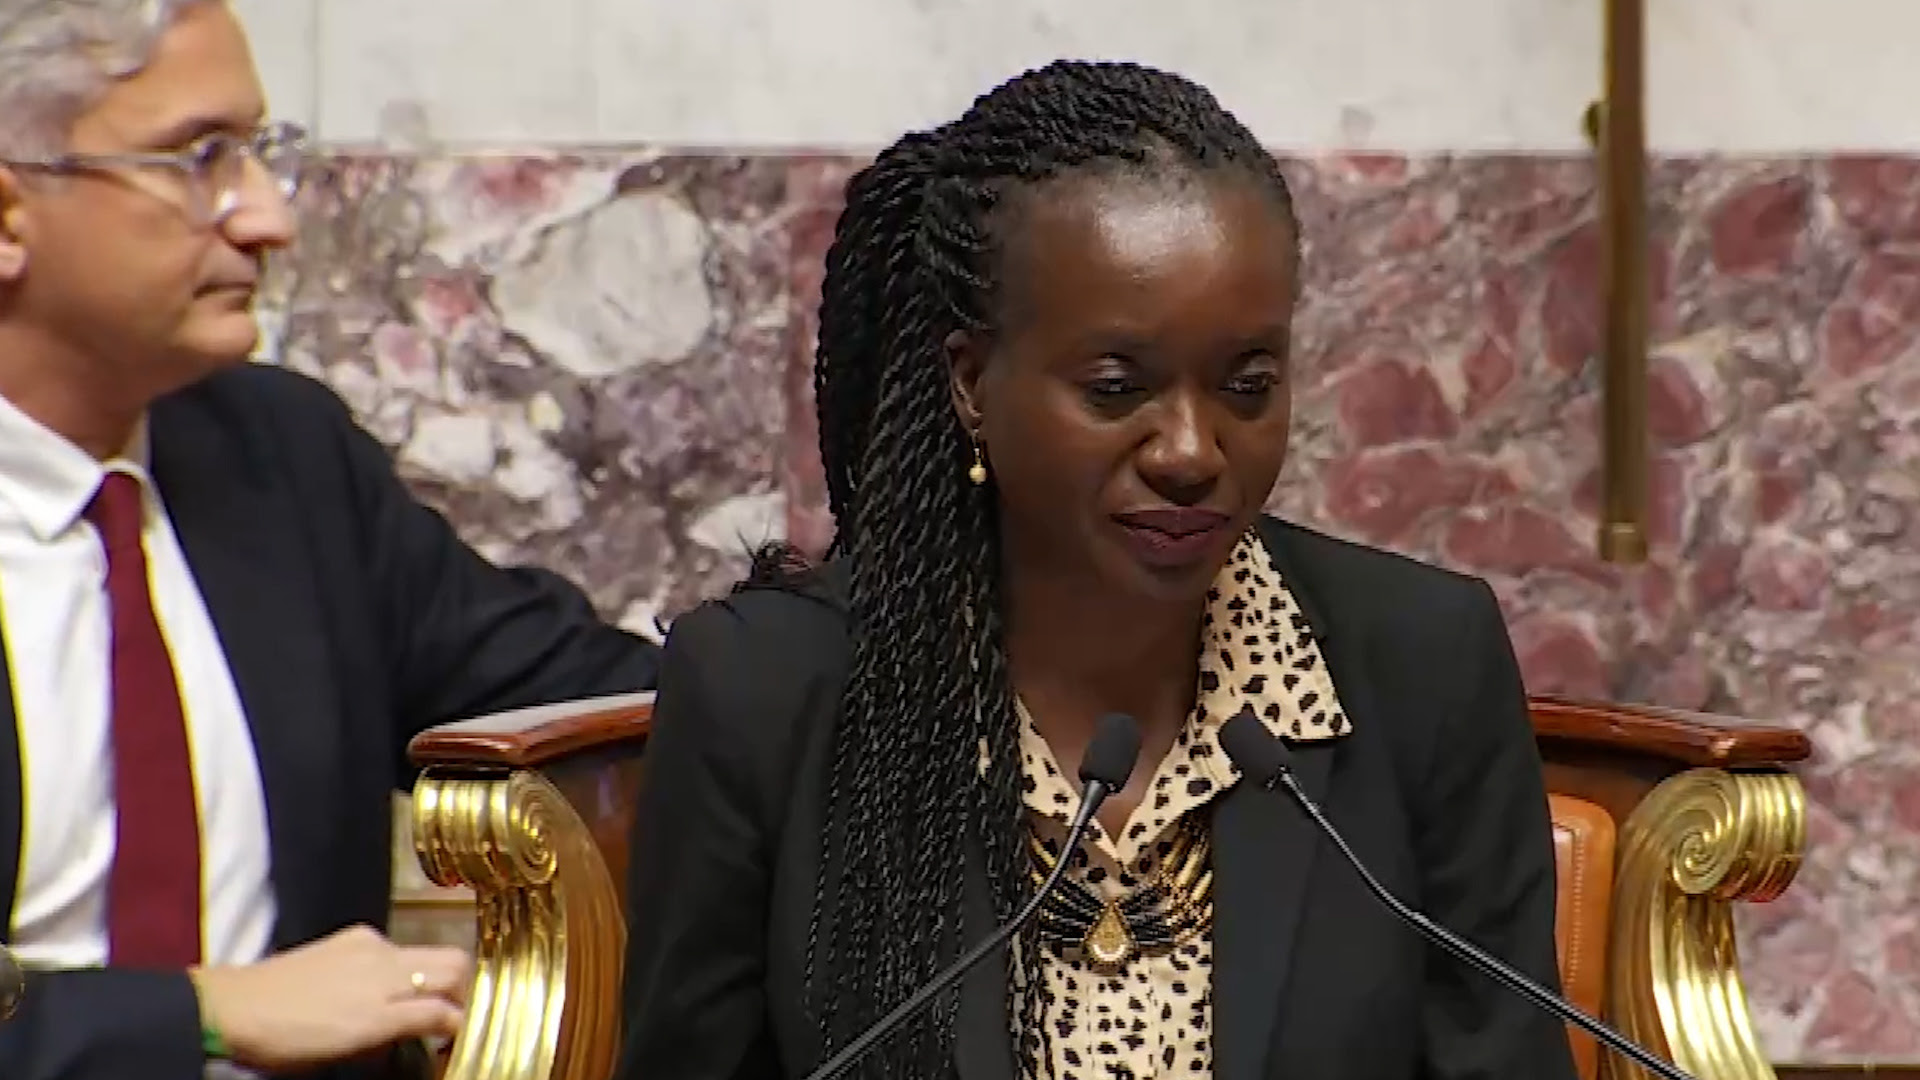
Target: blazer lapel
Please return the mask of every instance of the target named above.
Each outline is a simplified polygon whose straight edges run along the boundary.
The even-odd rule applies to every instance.
[[[318,929],[312,899],[326,895],[332,842],[328,804],[336,794],[327,780],[337,772],[339,750],[327,652],[307,547],[292,493],[276,484],[264,464],[271,460],[271,448],[247,435],[247,420],[187,390],[155,405],[151,420],[152,471],[222,646],[250,728],[268,812],[273,884],[279,912],[273,947],[284,948]]]
[[[1266,1075],[1266,1063],[1287,982],[1291,954],[1320,837],[1310,820],[1282,793],[1242,782],[1226,793],[1215,813],[1214,1070],[1219,1080],[1255,1080]],[[1317,803],[1325,794],[1338,741],[1296,744],[1294,756],[1296,779]]]
[[[1271,791],[1243,781],[1224,795],[1215,813],[1214,1072],[1222,1080],[1259,1080],[1264,1077],[1289,978],[1291,958],[1309,886],[1324,839],[1312,822],[1284,791]],[[1357,731],[1376,721],[1364,676],[1353,657],[1333,643],[1334,627],[1307,576],[1294,558],[1289,526],[1266,517],[1258,525],[1264,545],[1317,639],[1344,711]],[[1308,796],[1324,808],[1336,754],[1352,735],[1334,739],[1291,743],[1296,778]]]

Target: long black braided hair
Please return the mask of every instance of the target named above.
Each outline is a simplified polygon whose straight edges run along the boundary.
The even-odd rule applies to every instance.
[[[806,961],[810,1005],[831,1051],[905,998],[989,926],[963,924],[962,881],[970,842],[984,850],[997,919],[1008,918],[1027,895],[1016,722],[1003,638],[997,575],[999,544],[992,491],[968,480],[973,443],[952,409],[943,344],[951,330],[991,332],[997,312],[998,237],[1023,188],[1089,166],[1187,172],[1234,168],[1269,186],[1290,219],[1292,200],[1277,166],[1251,133],[1202,88],[1179,77],[1132,64],[1059,62],[1024,74],[977,99],[961,118],[935,131],[907,135],[852,178],[826,263],[815,371],[820,447],[836,532],[832,554],[850,564],[853,641],[829,779],[829,826]],[[957,1002],[956,994],[867,1059],[861,1075],[910,1080],[948,1075]]]

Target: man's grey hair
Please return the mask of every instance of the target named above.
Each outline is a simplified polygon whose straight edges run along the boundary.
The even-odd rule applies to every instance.
[[[198,3],[219,0],[0,0],[0,158],[19,160],[54,155],[64,151],[74,122],[117,80],[134,76],[148,63],[157,42],[181,10]]]

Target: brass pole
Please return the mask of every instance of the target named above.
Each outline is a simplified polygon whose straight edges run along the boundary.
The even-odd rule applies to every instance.
[[[1610,563],[1642,562],[1647,556],[1648,437],[1646,420],[1648,324],[1647,232],[1645,207],[1646,159],[1644,94],[1645,0],[1605,0],[1605,91],[1598,113],[1598,155],[1601,166],[1604,332],[1602,366],[1602,512],[1598,540],[1600,556]]]

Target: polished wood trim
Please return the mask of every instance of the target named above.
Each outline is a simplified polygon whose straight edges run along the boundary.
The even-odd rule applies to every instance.
[[[1544,696],[1531,698],[1532,720],[1538,737],[1663,758],[1681,766],[1731,769],[1773,767],[1801,762],[1811,755],[1812,745],[1805,733],[1791,727],[1644,705],[1596,704]]]
[[[1664,759],[1682,767],[1753,768],[1787,765],[1809,758],[1812,747],[1805,733],[1791,727],[1644,705],[1599,704],[1544,696],[1531,699],[1532,720],[1538,737],[1605,750],[1617,750]],[[644,740],[650,731],[652,693],[612,696],[529,708],[443,725],[419,734],[410,744],[409,754],[416,767],[460,767],[498,769],[538,768],[578,752]]]
[[[527,708],[438,726],[416,736],[409,744],[409,755],[416,768],[536,769],[575,753],[629,741],[643,742],[649,733],[653,696],[651,692],[596,698]]]

